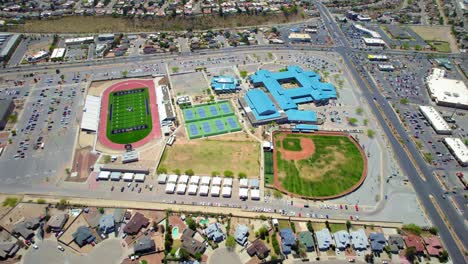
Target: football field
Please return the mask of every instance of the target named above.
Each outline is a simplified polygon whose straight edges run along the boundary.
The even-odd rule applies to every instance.
[[[136,142],[144,138],[151,132],[152,126],[152,121],[148,87],[140,88],[114,92],[109,95],[109,104],[107,126],[107,136],[111,142],[121,144],[127,144]]]

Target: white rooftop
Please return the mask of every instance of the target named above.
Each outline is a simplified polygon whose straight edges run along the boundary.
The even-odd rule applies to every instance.
[[[248,198],[248,189],[246,188],[240,188],[239,191],[239,198],[243,199],[244,198]]]
[[[436,132],[441,133],[447,133],[451,131],[451,128],[440,114],[434,107],[430,106],[421,106],[423,105],[419,106],[420,110],[422,113],[431,124],[434,128]]]
[[[178,175],[172,174],[174,175],[169,175],[169,177],[167,181],[169,183],[177,183]]]
[[[129,173],[124,173],[123,177],[121,178],[125,181],[132,181],[134,176],[134,173],[131,173],[127,172]]]
[[[468,148],[460,138],[445,138],[444,140],[445,142],[459,162],[462,163],[463,167],[468,165]]]
[[[204,196],[208,195],[209,191],[209,187],[205,185],[201,185],[203,186],[200,186],[199,194]]]
[[[232,187],[233,183],[233,179],[231,178],[224,178],[223,185],[224,186]]]
[[[364,37],[362,38],[365,43],[368,44],[372,45],[372,44],[376,45],[374,44],[381,45],[385,45],[385,43],[382,39],[374,38],[366,38]]]
[[[189,185],[188,190],[188,194],[193,195],[195,195],[197,192],[198,186],[196,185]]]
[[[222,179],[219,177],[214,177],[212,180],[212,185],[215,186],[220,186],[221,184]]]
[[[157,179],[158,183],[162,184],[166,183],[167,177],[167,175],[165,174],[159,174]]]
[[[199,181],[200,181],[200,177],[198,176],[191,176],[190,180],[190,184],[198,185]]]
[[[187,186],[184,184],[178,184],[177,187],[177,191],[176,189],[177,194],[185,194],[186,188]]]
[[[189,179],[189,176],[185,175],[181,175],[179,178],[179,179],[178,183],[182,183],[187,184]]]
[[[244,187],[248,187],[248,179],[244,178],[242,179],[240,179],[240,181],[239,185],[241,188]]]
[[[135,173],[134,180],[137,181],[144,181],[145,179],[145,174],[141,173],[137,173],[136,175]]]
[[[229,187],[226,186],[222,188],[222,196],[225,197],[230,197],[231,195],[232,189],[233,188]]]
[[[170,194],[174,193],[176,186],[174,183],[169,183],[166,185],[165,192],[168,193],[172,193]]]
[[[109,179],[110,175],[110,171],[101,171],[98,176],[98,179]]]
[[[209,176],[203,176],[201,179],[201,185],[209,185],[211,180],[211,177]]]
[[[259,200],[260,198],[260,190],[258,189],[251,189],[250,193],[252,201],[253,200]]]
[[[427,77],[427,86],[431,97],[438,104],[445,105],[460,106],[468,107],[468,90],[465,84],[462,80],[458,80],[445,78],[445,70],[434,68],[432,74]]]
[[[220,187],[218,186],[214,186],[212,187],[211,188],[211,196],[217,196],[215,197],[219,196],[220,191]]]

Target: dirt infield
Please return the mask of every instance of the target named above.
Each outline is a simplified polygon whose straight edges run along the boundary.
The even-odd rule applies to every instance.
[[[92,147],[89,146],[87,147],[75,150],[75,154],[73,164],[72,172],[78,172],[78,177],[73,177],[75,178],[68,177],[66,181],[82,182],[86,181],[90,173],[89,168],[94,165],[97,160],[99,156],[97,154],[93,154],[92,151]]]
[[[320,131],[322,132],[314,132],[313,135],[336,136],[345,136],[349,138],[355,145],[358,149],[361,155],[363,162],[363,169],[362,174],[359,180],[355,185],[344,191],[340,193],[335,195],[315,197],[305,196],[290,192],[283,187],[278,174],[278,169],[277,152],[279,151],[284,159],[284,149],[275,147],[273,151],[273,160],[274,178],[274,182],[273,187],[278,190],[287,195],[294,197],[298,197],[304,199],[323,200],[327,200],[339,198],[353,192],[359,188],[363,183],[367,175],[368,168],[367,167],[367,158],[364,152],[358,142],[351,136],[347,133],[339,132]],[[306,158],[315,153],[315,145],[311,139],[314,150],[313,152],[306,155],[301,154],[301,157],[293,155],[290,160],[298,160]],[[274,131],[273,134],[273,138],[275,138],[275,134],[279,133],[288,134],[293,134],[293,131]],[[287,151],[285,152],[299,153],[303,152],[307,146],[304,147],[302,137],[301,140],[302,151]],[[294,134],[301,134],[303,133],[298,133],[294,132]],[[285,137],[281,137],[282,140]]]
[[[306,158],[309,157],[315,153],[315,145],[311,139],[309,138],[300,138],[300,143],[302,150],[298,151],[293,151],[287,150],[283,148],[277,150],[281,153],[282,158],[286,159],[287,160],[301,160]],[[279,137],[278,139],[282,141],[285,137]]]
[[[144,87],[148,87],[149,91],[150,101],[150,106],[152,117],[152,121],[153,125],[152,130],[148,136],[143,139],[132,144],[133,148],[137,148],[144,145],[153,139],[161,137],[161,131],[159,119],[159,115],[157,109],[155,88],[153,80],[144,80],[139,79],[135,80],[126,80],[116,83],[112,85],[103,92],[102,97],[100,117],[98,139],[101,144],[108,148],[115,150],[125,150],[125,144],[119,144],[111,142],[107,137],[106,133],[107,127],[109,99],[109,95],[113,92],[131,89]]]

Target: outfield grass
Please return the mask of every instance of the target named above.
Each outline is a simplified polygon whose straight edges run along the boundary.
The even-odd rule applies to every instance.
[[[167,169],[169,173],[173,173],[174,169],[179,169],[183,172],[188,169],[192,169],[196,175],[210,175],[215,171],[222,175],[224,171],[229,170],[233,172],[236,176],[241,172],[246,173],[247,177],[258,177],[260,169],[259,164],[259,143],[251,140],[225,140],[219,139],[202,139],[186,143],[176,144],[165,149],[160,166]]]
[[[151,111],[149,107],[150,101],[148,88],[143,88],[143,92],[119,95],[115,92],[109,95],[109,103],[107,127],[106,133],[109,140],[112,142],[120,144],[127,144],[136,142],[146,137],[152,131],[152,122]],[[126,132],[116,133],[111,132],[121,129],[128,129],[133,128],[135,129],[140,126],[146,126],[146,128]],[[128,91],[138,90],[136,89],[132,89]]]
[[[286,138],[308,137],[313,140],[315,147],[315,153],[307,159],[292,161],[282,159],[280,150],[276,152],[278,173],[279,179],[282,185],[287,191],[298,194],[312,197],[329,196],[339,194],[355,185],[360,180],[364,167],[364,162],[359,150],[351,140],[344,136],[305,135],[303,134],[287,134]],[[276,137],[284,136],[276,133]]]

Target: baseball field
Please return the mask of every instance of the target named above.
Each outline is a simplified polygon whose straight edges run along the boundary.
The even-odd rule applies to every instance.
[[[274,154],[276,159],[275,170],[276,174],[275,185],[279,183],[281,188],[291,193],[309,197],[321,197],[338,195],[351,189],[360,182],[364,169],[365,164],[364,159],[359,149],[351,139],[343,135],[300,134],[286,133],[276,133],[274,137],[275,150]]]
[[[152,126],[152,119],[151,114],[148,88],[146,87],[134,89],[112,92],[109,96],[109,104],[107,126],[107,137],[112,142],[120,144],[127,144],[136,142],[146,137],[151,132]]]

